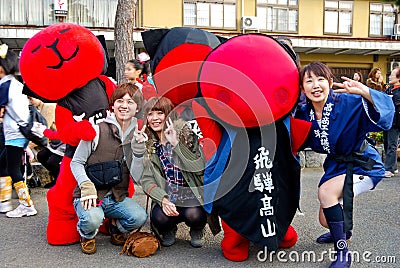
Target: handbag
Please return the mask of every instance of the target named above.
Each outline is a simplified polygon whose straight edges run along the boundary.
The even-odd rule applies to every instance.
[[[159,241],[153,233],[147,232],[137,230],[131,234],[130,234],[125,243],[120,253],[120,254],[124,254],[126,251],[128,256],[133,255],[140,258],[147,257],[152,255],[156,252],[160,245]]]
[[[133,255],[139,258],[148,257],[154,254],[160,246],[159,240],[152,232],[140,231],[141,229],[140,227],[138,230],[130,234],[125,243],[120,253],[121,254],[127,253],[128,256]],[[146,207],[146,213],[148,210],[149,196],[147,196]]]
[[[124,161],[113,160],[115,161],[110,161],[97,163],[89,165],[85,165],[85,170],[88,177],[98,189],[107,189],[122,182],[123,166]]]

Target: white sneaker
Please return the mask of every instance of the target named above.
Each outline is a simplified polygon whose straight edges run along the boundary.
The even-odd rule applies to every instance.
[[[37,210],[35,209],[34,205],[32,205],[29,207],[20,204],[17,208],[11,211],[6,213],[6,216],[12,218],[19,218],[25,216],[32,216],[37,214]]]
[[[8,212],[12,210],[11,201],[6,201],[4,202],[0,202],[0,213],[4,213]]]
[[[394,174],[398,174],[399,172],[397,168],[394,172]]]
[[[394,174],[390,171],[385,171],[385,176],[384,174],[385,178],[390,178],[394,176]]]

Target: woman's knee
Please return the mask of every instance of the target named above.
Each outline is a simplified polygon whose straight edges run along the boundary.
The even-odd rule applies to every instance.
[[[150,220],[157,225],[163,225],[169,223],[170,220],[168,216],[163,212],[161,207],[157,205],[152,209],[150,216]]]
[[[200,207],[193,207],[191,208],[186,208],[184,213],[185,221],[186,224],[191,227],[193,226],[202,227],[200,226],[205,226],[207,219],[204,209]]]
[[[328,227],[325,216],[323,212],[322,207],[320,207],[319,214],[319,221],[321,225],[322,226],[328,228]]]

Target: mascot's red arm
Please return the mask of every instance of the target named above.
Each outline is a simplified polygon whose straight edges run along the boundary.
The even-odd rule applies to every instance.
[[[56,111],[56,119],[59,136],[62,142],[73,146],[77,146],[81,140],[89,141],[94,139],[96,133],[90,122],[86,120],[83,120],[77,123],[73,118],[72,112],[65,108],[57,104]]]
[[[51,140],[55,140],[60,139],[59,133],[58,131],[54,131],[50,129],[46,129],[43,134],[44,134],[44,136]]]

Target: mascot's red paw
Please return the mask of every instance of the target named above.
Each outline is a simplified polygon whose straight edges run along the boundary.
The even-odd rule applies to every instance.
[[[89,121],[85,120],[81,120],[83,121],[77,122],[75,123],[76,129],[78,135],[81,139],[86,141],[90,141],[94,139],[96,135],[96,133],[92,125]]]
[[[238,262],[247,260],[248,256],[248,253],[250,242],[245,238],[239,234],[230,227],[222,220],[222,227],[224,231],[224,237],[221,242],[221,246],[222,252],[225,258],[229,260]]]
[[[280,248],[289,248],[295,245],[298,239],[298,235],[296,231],[292,225],[290,225],[280,245]]]

